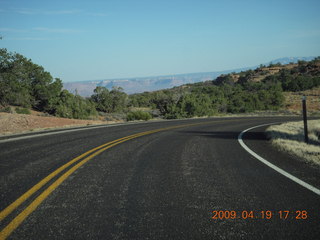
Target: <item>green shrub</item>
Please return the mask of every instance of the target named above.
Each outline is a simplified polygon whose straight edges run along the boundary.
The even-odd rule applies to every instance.
[[[152,117],[150,113],[141,111],[135,111],[133,112],[129,112],[127,115],[127,121],[139,120],[143,120],[147,121],[151,119]]]
[[[9,106],[3,108],[2,109],[1,107],[0,112],[11,113],[12,113],[11,107]]]
[[[30,110],[26,108],[17,108],[15,109],[16,113],[21,114],[31,114]]]
[[[67,91],[68,90],[63,90],[60,95],[60,99],[58,101],[57,105],[55,106],[54,113],[55,116],[67,118],[84,119],[88,119],[96,117],[98,114],[96,110],[93,102],[78,95],[74,95]]]

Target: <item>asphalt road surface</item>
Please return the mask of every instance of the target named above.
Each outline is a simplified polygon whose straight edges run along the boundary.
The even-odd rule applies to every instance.
[[[259,161],[251,155],[239,144],[238,137],[243,130],[262,124],[292,120],[291,118],[270,117],[268,118],[225,118],[154,122],[108,127],[91,128],[68,132],[56,132],[11,139],[0,139],[0,239],[179,239],[320,239],[320,196],[277,172]],[[294,176],[318,189],[320,188],[320,167],[305,163],[301,160],[280,152],[271,146],[264,136],[265,126],[253,129],[243,135],[244,143],[255,153]]]

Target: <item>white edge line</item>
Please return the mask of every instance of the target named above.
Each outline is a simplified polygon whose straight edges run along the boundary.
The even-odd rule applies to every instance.
[[[320,190],[317,188],[303,181],[287,172],[273,164],[269,162],[265,159],[260,156],[253,151],[243,142],[242,138],[243,134],[253,129],[268,125],[279,124],[280,122],[276,123],[272,123],[255,126],[247,129],[241,132],[238,137],[238,140],[241,146],[249,153],[261,162],[273,169],[279,173],[307,189],[317,194],[318,195],[320,195]]]
[[[54,135],[59,134],[71,132],[87,130],[99,128],[105,128],[121,126],[126,125],[147,124],[151,123],[164,122],[163,120],[152,120],[150,121],[146,121],[130,122],[111,124],[106,124],[94,126],[74,127],[64,129],[66,130],[61,130],[64,128],[53,129],[49,129],[48,132],[44,131],[46,132],[41,131],[41,132],[30,135],[29,134],[31,133],[22,133],[22,136],[16,137],[13,136],[16,135],[21,135],[18,133],[19,134],[7,135],[1,135],[0,137],[4,137],[8,136],[9,138],[1,140],[0,139],[0,144],[3,143],[32,138],[44,136]],[[193,120],[191,119],[168,119],[164,121],[166,122],[175,121],[184,121]],[[212,117],[208,119],[218,119],[220,118],[216,118]],[[207,119],[205,118],[197,118],[200,119]]]
[[[64,128],[53,129],[48,130],[48,132],[42,132],[36,133],[32,135],[28,135],[30,133],[25,133],[26,135],[24,136],[15,137],[8,135],[11,138],[0,140],[0,143],[10,142],[13,141],[27,139],[32,138],[45,136],[54,135],[71,132],[87,130],[101,128],[107,128],[120,126],[125,125],[131,125],[143,123],[145,122],[133,122],[131,123],[124,123],[110,124],[106,124],[94,126],[89,126],[69,128],[70,129],[66,128],[65,130],[61,130]],[[4,137],[7,135],[4,135],[0,137]]]
[[[105,125],[104,126],[88,127],[86,127],[74,129],[61,130],[50,132],[45,133],[45,132],[40,133],[31,135],[22,136],[18,137],[14,137],[2,140],[0,140],[0,143],[2,143],[14,141],[26,139],[38,137],[45,136],[53,135],[70,132],[81,131],[85,130],[99,128],[108,127],[110,126]]]

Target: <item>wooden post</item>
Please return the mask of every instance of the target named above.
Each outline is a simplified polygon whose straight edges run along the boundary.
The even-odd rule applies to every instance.
[[[306,102],[306,96],[303,96],[302,99],[303,114],[304,128],[304,132],[305,142],[307,143],[309,142],[308,133],[307,118]]]

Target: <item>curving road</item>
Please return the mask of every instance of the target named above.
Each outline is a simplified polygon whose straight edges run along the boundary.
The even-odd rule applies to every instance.
[[[295,120],[291,118],[269,117],[271,118],[225,118],[154,122],[73,130],[7,138],[0,138],[0,239],[199,239],[317,239],[320,235],[320,196],[277,172],[259,161],[245,150],[238,142],[238,136],[243,130],[262,124]],[[264,126],[247,131],[243,136],[244,143],[257,154],[292,175],[318,189],[320,188],[320,173],[319,168],[277,151],[264,137]]]

